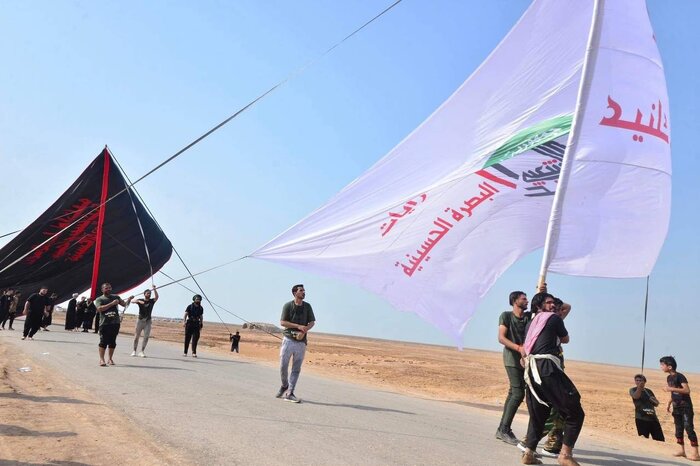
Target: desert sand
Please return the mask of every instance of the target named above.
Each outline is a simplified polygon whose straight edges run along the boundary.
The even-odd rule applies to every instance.
[[[19,377],[15,372],[7,370],[7,348],[0,348],[0,407],[3,413],[0,433],[4,438],[0,450],[0,459],[11,458],[16,461],[70,464],[112,464],[117,461],[130,464],[138,457],[140,464],[179,464],[183,460],[142,433],[130,421],[114,422],[121,416],[105,405],[98,394],[85,392],[81,387],[46,369],[33,364],[33,372]],[[303,371],[420,397],[445,401],[494,412],[494,424],[483,428],[495,431],[508,388],[501,353],[466,349],[462,351],[448,347],[326,334],[311,332]],[[586,418],[583,434],[623,448],[630,447],[638,451],[669,453],[673,446],[673,419],[664,409],[669,397],[662,389],[666,378],[657,367],[655,358],[649,358],[648,385],[662,402],[658,412],[668,441],[664,444],[638,437],[635,430],[633,405],[627,391],[633,386],[633,376],[638,370],[634,368],[573,361],[566,361],[566,370],[581,392]],[[273,366],[277,365],[280,336],[231,325],[207,323],[202,332],[199,352],[230,353],[229,332],[241,331],[240,354],[229,354],[233,358],[241,358]],[[151,338],[182,343],[184,332],[180,321],[166,319],[155,319]],[[134,316],[126,315],[119,341],[124,345],[133,334]],[[692,387],[700,387],[700,375],[685,373]],[[56,313],[53,327],[62,327],[63,315]],[[99,441],[105,436],[113,440],[107,443]],[[18,321],[14,326],[19,329],[24,322]],[[520,413],[527,415],[524,403]]]

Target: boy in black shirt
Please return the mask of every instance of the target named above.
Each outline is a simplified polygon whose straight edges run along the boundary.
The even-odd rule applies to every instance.
[[[660,359],[660,367],[662,371],[668,374],[667,379],[667,385],[663,390],[672,394],[666,410],[670,413],[673,406],[672,414],[674,419],[676,440],[681,448],[673,455],[679,457],[686,457],[692,461],[700,461],[700,455],[698,452],[698,442],[697,435],[694,429],[693,420],[694,415],[692,401],[690,397],[690,390],[687,379],[683,374],[676,372],[677,366],[676,359],[672,356],[665,356]],[[685,430],[691,443],[691,451],[687,456],[685,450],[683,431]]]
[[[662,429],[655,411],[655,407],[659,405],[659,402],[652,391],[645,387],[646,381],[646,377],[642,374],[636,374],[634,378],[636,386],[629,389],[629,393],[633,400],[635,408],[635,419],[638,435],[647,438],[651,435],[654,440],[664,442],[665,438]]]

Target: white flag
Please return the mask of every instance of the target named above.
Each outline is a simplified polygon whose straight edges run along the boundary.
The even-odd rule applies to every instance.
[[[601,12],[599,44],[592,49],[591,58],[593,65],[588,92],[583,103],[579,139],[574,143],[569,176],[561,179],[562,201],[560,209],[554,211],[550,270],[562,274],[617,278],[642,277],[649,275],[655,263],[667,233],[670,214],[671,190],[670,127],[668,98],[663,68],[644,0],[616,0],[604,2]]]
[[[542,246],[576,100],[592,13],[591,2],[552,0],[536,0],[502,42],[469,79],[418,128],[374,166],[313,213],[253,253],[253,257],[284,263],[298,268],[355,283],[382,296],[400,310],[416,313],[458,341],[470,316],[497,278],[520,257]]]

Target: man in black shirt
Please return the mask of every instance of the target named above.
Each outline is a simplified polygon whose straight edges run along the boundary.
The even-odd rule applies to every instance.
[[[185,328],[185,335],[184,356],[186,357],[189,349],[190,341],[192,342],[192,357],[197,359],[197,346],[200,335],[201,328],[203,327],[203,306],[201,305],[202,297],[196,294],[193,298],[193,303],[189,305],[186,309],[183,321],[183,325]]]
[[[280,324],[284,328],[283,339],[280,354],[280,370],[282,385],[276,396],[290,402],[297,403],[301,401],[293,393],[299,377],[306,350],[307,334],[315,324],[315,317],[311,305],[304,301],[306,291],[301,283],[292,287],[293,300],[287,303],[283,307]],[[291,374],[289,374],[289,360],[293,358]]]
[[[230,340],[232,344],[231,348],[231,352],[234,352],[239,353],[239,344],[241,337],[238,331],[234,335],[230,335]]]
[[[49,299],[47,295],[48,291],[48,287],[42,286],[38,293],[31,294],[25,303],[23,314],[27,317],[25,319],[24,330],[22,340],[28,338],[33,341],[33,337],[39,329],[41,325],[43,317],[48,313]]]
[[[135,334],[132,356],[136,356],[137,349],[141,332],[144,332],[143,342],[141,352],[137,355],[140,357],[145,357],[145,351],[150,335],[152,324],[151,318],[153,307],[159,298],[159,296],[155,285],[153,285],[154,298],[151,298],[151,290],[144,290],[144,298],[135,301],[139,308],[139,313],[136,324]]]
[[[528,427],[526,449],[522,459],[522,464],[542,464],[535,456],[535,449],[543,434],[543,429],[550,412],[550,406],[557,409],[564,419],[563,444],[558,459],[559,464],[565,466],[579,466],[572,456],[573,449],[582,427],[585,415],[580,403],[580,394],[573,383],[562,370],[559,344],[567,344],[570,339],[562,318],[554,312],[554,297],[546,292],[540,292],[532,298],[532,308],[536,313],[528,328],[525,344],[526,359],[525,378],[528,387],[526,398],[530,419]]]

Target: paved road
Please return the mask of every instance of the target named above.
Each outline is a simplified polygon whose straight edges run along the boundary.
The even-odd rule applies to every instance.
[[[102,368],[97,365],[97,336],[92,334],[57,331],[40,332],[34,341],[21,341],[19,332],[0,332],[0,344],[9,344],[23,350],[38,363],[55,369],[72,380],[80,380],[87,389],[101,393],[110,392],[113,406],[144,429],[153,433],[157,440],[178,449],[195,464],[300,465],[520,465],[519,451],[493,438],[499,414],[456,404],[419,399],[309,375],[303,372],[296,392],[304,401],[299,405],[273,398],[279,384],[278,370],[236,356],[226,357],[207,354],[206,348],[200,348],[200,359],[183,358],[180,345],[150,340],[147,359],[129,357],[131,337],[120,335],[115,360],[117,366]],[[651,457],[619,451],[582,438],[576,452],[582,464],[609,465],[660,465],[677,464],[664,457]],[[513,429],[520,433],[525,431],[524,419],[519,419]],[[545,464],[556,464],[555,460],[545,459]]]

